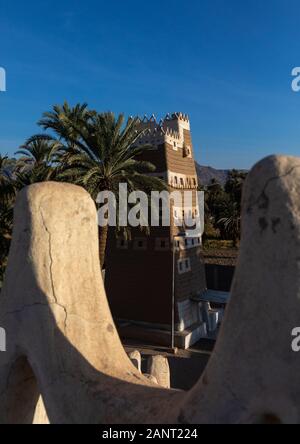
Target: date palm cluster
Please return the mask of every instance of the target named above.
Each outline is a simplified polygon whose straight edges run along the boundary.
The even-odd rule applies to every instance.
[[[50,112],[45,112],[38,124],[44,131],[31,137],[16,152],[17,160],[0,156],[0,280],[1,283],[6,264],[13,224],[13,208],[17,192],[24,187],[34,183],[46,181],[61,181],[68,182],[82,186],[87,190],[95,201],[99,191],[113,191],[118,198],[119,183],[127,183],[128,192],[139,190],[149,193],[153,190],[163,190],[166,186],[162,180],[150,174],[156,170],[152,163],[142,160],[142,154],[152,147],[134,143],[143,135],[137,118],[129,118],[126,122],[123,114],[116,116],[110,112],[100,113],[88,108],[87,104],[78,104],[72,108],[66,101],[63,105],[55,105]],[[108,227],[101,227],[99,231],[100,263],[104,266]]]

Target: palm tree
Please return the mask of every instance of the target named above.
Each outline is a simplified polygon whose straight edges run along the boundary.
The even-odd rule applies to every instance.
[[[15,192],[12,180],[9,172],[6,167],[9,160],[7,156],[0,156],[0,282],[2,282],[3,277],[6,266],[7,258],[8,253],[10,244],[12,229],[13,217],[13,204],[14,200]]]
[[[230,196],[231,200],[237,202],[239,206],[241,205],[242,191],[245,180],[247,176],[247,172],[243,171],[239,171],[234,169],[229,172],[227,182],[226,180],[225,188],[225,192]]]
[[[161,190],[166,188],[165,183],[159,178],[147,175],[154,172],[155,168],[152,163],[141,160],[142,153],[151,147],[140,146],[136,144],[143,131],[139,130],[138,119],[130,118],[126,123],[123,114],[116,117],[112,112],[100,113],[88,110],[86,103],[72,108],[65,102],[63,106],[54,106],[51,112],[44,113],[43,117],[39,124],[45,129],[54,131],[64,149],[60,149],[60,157],[61,167],[58,178],[74,182],[82,186],[89,192],[95,201],[100,191],[112,191],[118,200],[119,183],[127,183],[128,192],[139,190],[149,192],[154,189]],[[108,230],[108,226],[99,227],[99,239],[100,261],[102,268],[104,264]]]
[[[0,186],[1,200],[9,198],[13,191],[13,189],[11,185],[11,175],[7,167],[8,167],[9,159],[7,156],[2,156],[0,153]]]
[[[12,232],[13,216],[13,205],[5,201],[1,201],[0,206],[0,265],[0,283],[2,282],[6,266],[7,260],[10,244]]]
[[[55,175],[56,171],[54,166],[58,153],[61,148],[61,144],[52,137],[44,134],[40,135],[35,135],[29,138],[20,148],[15,154],[23,156],[18,159],[16,171],[20,174],[24,174],[26,176],[30,173],[34,176],[30,179],[30,183],[34,183],[34,181],[45,181],[52,179]]]
[[[233,243],[233,246],[236,247],[237,243],[240,238],[241,222],[240,210],[238,202],[234,202],[230,200],[226,200],[228,201],[224,201],[224,208],[223,206],[224,216],[218,220],[218,224],[224,227],[225,232],[226,232]]]
[[[212,179],[210,183],[207,187],[206,198],[207,207],[204,212],[211,216],[215,223],[222,217],[224,201],[227,199],[226,193],[225,193],[223,188],[220,183],[215,180],[217,179]]]
[[[37,135],[27,140],[16,153],[23,156],[17,160],[13,173],[9,169],[14,162],[6,156],[0,156],[0,280],[2,280],[6,266],[11,237],[13,222],[13,208],[17,191],[30,184],[50,180],[55,178],[57,166],[55,164],[55,160],[61,144],[48,135]]]

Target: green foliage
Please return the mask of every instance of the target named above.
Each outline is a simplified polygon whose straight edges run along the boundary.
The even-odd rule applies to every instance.
[[[155,168],[153,164],[139,160],[139,155],[150,147],[133,145],[141,134],[138,128],[137,119],[129,119],[125,124],[123,113],[116,118],[113,113],[98,113],[87,109],[86,105],[71,108],[65,103],[62,107],[55,106],[52,112],[45,114],[39,124],[45,129],[51,129],[64,144],[60,148],[57,158],[60,164],[58,171],[59,178],[76,183],[85,187],[95,200],[98,193],[103,190],[113,191],[117,195],[120,182],[127,183],[129,192],[139,189],[146,191],[165,188],[164,182],[157,178],[145,174],[155,172]]]
[[[225,185],[225,191],[230,197],[231,202],[236,202],[240,207],[242,195],[242,190],[244,182],[247,176],[247,173],[242,171],[238,171],[233,169],[233,170],[229,172],[228,178]]]
[[[7,167],[8,167],[9,162],[8,158],[0,155],[0,287],[2,282],[7,260],[11,237],[12,230],[13,216],[13,208],[15,192],[11,177]]]
[[[235,248],[239,242],[241,231],[241,202],[243,185],[247,175],[245,172],[240,172],[236,170],[229,171],[229,174],[225,186],[223,187],[213,179],[206,190],[205,207],[205,227],[204,240],[212,239],[216,239],[216,233],[218,233],[221,240],[230,240]]]
[[[154,165],[139,159],[140,155],[151,147],[134,144],[143,132],[139,130],[138,119],[129,118],[125,124],[124,114],[117,116],[110,112],[100,113],[88,109],[86,105],[76,105],[73,109],[66,103],[62,106],[54,106],[52,111],[44,114],[42,120],[38,123],[46,130],[52,130],[61,142],[61,145],[56,152],[59,165],[56,170],[58,179],[75,183],[84,187],[96,201],[98,193],[105,190],[112,191],[118,200],[119,183],[126,183],[129,191],[141,190],[150,193],[153,189],[160,190],[167,188],[165,184],[160,178],[146,175],[155,171]],[[106,240],[100,239],[100,260],[103,265],[105,255],[107,231],[101,229],[101,236]]]
[[[207,217],[205,223],[205,230],[203,238],[204,241],[206,241],[206,239],[219,239],[220,237],[220,230],[214,226],[214,221],[212,217]]]
[[[50,180],[65,181],[83,186],[95,201],[99,192],[105,190],[113,191],[118,199],[119,183],[126,183],[129,191],[142,190],[148,193],[155,189],[159,191],[167,188],[165,182],[158,178],[146,174],[156,171],[154,165],[149,162],[142,161],[139,156],[150,147],[134,144],[142,133],[139,129],[138,120],[130,118],[125,122],[124,115],[115,116],[111,112],[99,113],[93,110],[89,110],[86,104],[78,104],[72,108],[65,102],[62,106],[56,104],[51,111],[44,113],[39,125],[46,131],[50,131],[51,135],[46,133],[35,135],[28,139],[16,153],[19,157],[12,174],[9,175],[4,167],[9,162],[10,166],[15,163],[6,158],[0,157],[1,164],[0,187],[1,198],[0,207],[0,238],[1,248],[0,281],[4,270],[10,241],[12,225],[12,210],[17,191],[30,184]],[[100,258],[103,265],[106,246],[106,232],[102,229],[102,239],[100,239]]]

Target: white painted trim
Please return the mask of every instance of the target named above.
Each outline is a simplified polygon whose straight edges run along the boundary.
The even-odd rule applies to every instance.
[[[198,187],[198,179],[196,174],[194,175],[187,175],[169,170],[167,170],[167,174],[168,182],[169,185],[175,188],[179,188],[191,190],[196,190]],[[183,179],[184,186],[180,185],[180,179]],[[187,181],[188,179],[192,182],[191,185],[188,185]],[[175,183],[175,177],[177,177],[177,186]]]

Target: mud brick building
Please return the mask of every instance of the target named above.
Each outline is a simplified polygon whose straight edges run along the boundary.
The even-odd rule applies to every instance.
[[[127,336],[147,336],[159,343],[170,343],[171,326],[175,327],[175,344],[185,348],[206,335],[207,326],[202,311],[202,304],[199,298],[206,289],[206,283],[204,265],[201,253],[201,231],[190,236],[185,226],[184,219],[185,212],[194,217],[199,217],[200,210],[197,193],[198,183],[194,160],[189,117],[180,113],[167,116],[158,123],[153,115],[149,120],[146,116],[140,123],[145,132],[137,143],[152,145],[152,149],[143,154],[143,159],[151,162],[157,167],[154,174],[168,182],[169,191],[192,191],[193,195],[192,204],[189,208],[172,205],[171,212],[171,227],[151,227],[150,236],[145,235],[140,231],[134,231],[131,241],[116,238],[113,230],[110,231],[109,248],[107,252],[105,284],[113,316],[119,321],[120,332]],[[178,227],[173,223],[177,219]]]

